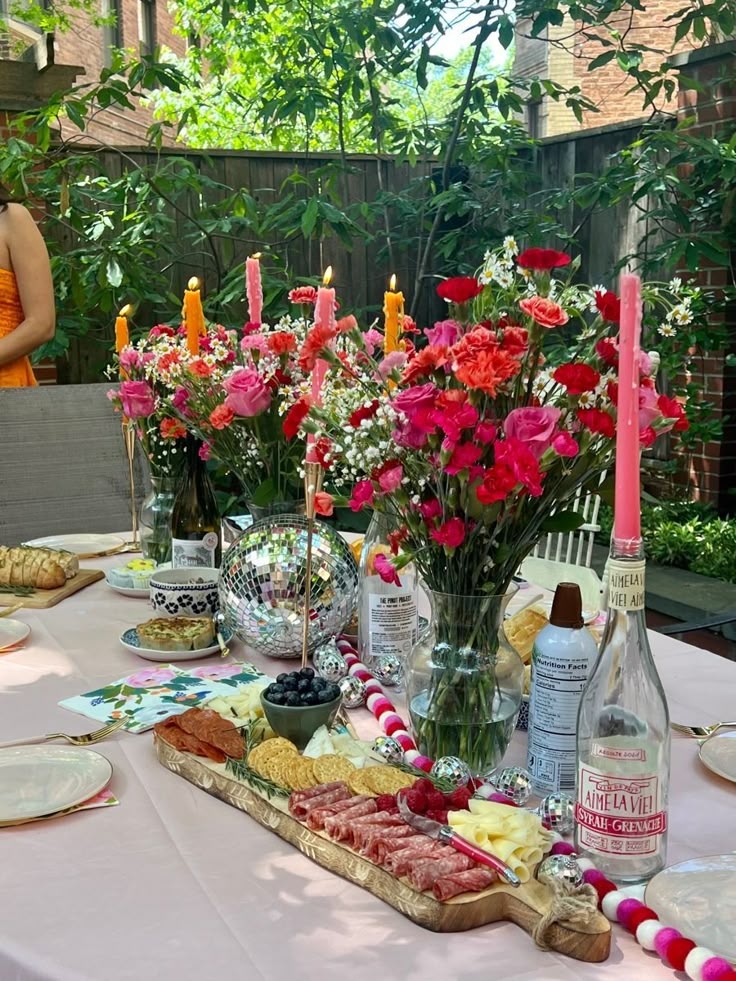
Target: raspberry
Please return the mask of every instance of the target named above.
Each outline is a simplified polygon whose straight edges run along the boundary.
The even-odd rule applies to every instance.
[[[435,790],[435,786],[431,780],[427,778],[421,778],[414,783],[413,789],[417,790],[426,795]]]
[[[415,788],[413,788],[405,792],[405,799],[411,811],[417,814],[423,814],[427,809],[427,797]]]
[[[377,811],[388,811],[392,809],[396,806],[396,799],[395,795],[389,794],[381,794],[376,799]]]
[[[438,790],[433,790],[427,794],[427,810],[443,810],[446,805],[444,794]]]
[[[468,803],[472,796],[472,792],[469,788],[461,787],[455,790],[450,794],[445,796],[447,803],[450,808],[459,810],[468,809]]]
[[[437,821],[442,824],[447,824],[448,811],[439,809],[437,810],[431,810],[427,811],[426,816],[432,820]]]

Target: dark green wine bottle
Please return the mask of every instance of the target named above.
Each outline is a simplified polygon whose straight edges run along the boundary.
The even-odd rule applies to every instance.
[[[186,464],[176,497],[172,514],[172,567],[219,567],[221,560],[221,524],[214,492],[205,462],[199,456],[200,442],[189,432],[186,437]]]

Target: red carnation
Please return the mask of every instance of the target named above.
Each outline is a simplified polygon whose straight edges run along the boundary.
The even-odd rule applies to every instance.
[[[287,440],[293,439],[297,434],[302,423],[309,411],[310,403],[307,398],[300,398],[289,410],[283,420],[282,427],[285,436]]]
[[[267,337],[267,343],[270,350],[275,355],[280,356],[296,350],[297,340],[294,333],[287,331],[279,331],[272,334]]]
[[[553,373],[552,378],[565,387],[570,395],[578,395],[585,392],[594,391],[600,380],[600,373],[586,364],[568,363],[557,368]]]
[[[657,401],[658,407],[663,417],[677,420],[672,428],[676,431],[685,431],[689,429],[689,421],[685,415],[684,406],[676,399],[671,398],[665,395],[660,395]]]
[[[336,335],[336,328],[328,325],[319,324],[312,327],[304,341],[299,356],[299,366],[306,374],[313,370],[322,350],[327,347]]]
[[[470,301],[477,296],[483,291],[484,287],[475,277],[468,276],[452,277],[444,281],[437,286],[437,293],[441,298],[453,303],[460,304]]]
[[[613,418],[608,412],[595,408],[590,409],[578,410],[577,417],[584,426],[592,433],[602,435],[608,438],[614,438],[615,434],[615,424]]]
[[[546,271],[554,268],[568,265],[571,261],[571,257],[566,253],[551,249],[535,248],[529,248],[517,257],[517,264],[524,268],[533,270]]]
[[[614,292],[608,291],[603,292],[595,291],[595,300],[596,306],[603,320],[614,323],[618,323],[620,319],[620,300]]]
[[[528,344],[528,331],[520,326],[514,325],[504,327],[500,345],[513,357],[520,358],[525,354]]]
[[[380,407],[380,403],[376,398],[367,406],[362,406],[355,410],[349,417],[349,422],[352,427],[358,428],[363,420],[371,419],[377,412]]]
[[[409,361],[404,369],[402,376],[402,382],[412,384],[417,380],[428,376],[449,364],[449,349],[445,347],[439,347],[427,346],[415,354]]]
[[[618,368],[619,358],[618,346],[616,342],[613,338],[604,337],[597,341],[595,347],[596,352],[603,362],[608,366],[614,368]]]

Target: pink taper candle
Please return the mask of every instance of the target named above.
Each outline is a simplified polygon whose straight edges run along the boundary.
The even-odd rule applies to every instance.
[[[332,266],[326,269],[323,278],[323,285],[318,289],[315,303],[314,326],[326,326],[335,329],[335,289],[328,286],[332,276]],[[322,389],[329,364],[323,359],[317,359],[316,363],[311,376],[311,398],[313,406],[322,406]],[[316,440],[315,434],[308,434],[307,443],[307,462],[314,462],[312,450]]]
[[[630,541],[641,538],[640,515],[640,437],[639,414],[639,365],[641,322],[641,289],[639,277],[633,274],[622,274],[620,278],[620,292],[621,306],[619,344],[619,371],[615,470],[615,501],[614,538],[619,541]]]
[[[262,323],[262,316],[263,296],[260,265],[260,252],[246,259],[246,291],[248,303],[248,317],[250,323],[257,324]]]

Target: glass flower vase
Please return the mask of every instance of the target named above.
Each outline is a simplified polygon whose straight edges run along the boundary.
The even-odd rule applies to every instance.
[[[513,734],[522,701],[524,674],[523,662],[507,641],[502,626],[506,607],[517,587],[507,593],[467,596],[428,591],[432,609],[431,626],[414,647],[409,659],[406,686],[412,730],[420,752],[434,760],[447,756],[458,757],[467,763],[475,776],[487,776],[501,763]]]
[[[171,561],[172,542],[171,519],[177,487],[177,479],[171,476],[151,475],[152,490],[143,502],[141,508],[139,533],[142,553],[145,558],[151,559],[160,564]]]
[[[274,500],[262,505],[257,505],[251,500],[246,500],[246,505],[248,510],[252,517],[254,522],[264,518],[284,514],[303,514],[305,510],[305,504],[304,500]]]

